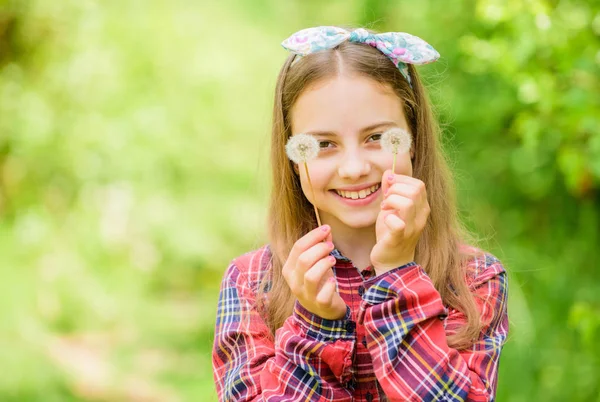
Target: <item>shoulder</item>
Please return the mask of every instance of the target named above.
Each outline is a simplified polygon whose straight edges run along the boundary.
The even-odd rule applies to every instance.
[[[501,261],[494,255],[486,251],[470,245],[464,244],[460,246],[461,253],[464,257],[465,261],[465,277],[468,285],[472,288],[482,284],[497,276],[505,277],[506,271]]]
[[[268,245],[265,245],[257,249],[250,251],[237,257],[232,260],[224,274],[223,280],[232,283],[249,287],[255,291],[266,275],[269,271],[271,263],[271,258],[272,254]]]

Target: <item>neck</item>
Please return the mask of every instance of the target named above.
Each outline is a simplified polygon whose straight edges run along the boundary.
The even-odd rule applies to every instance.
[[[375,225],[358,229],[351,229],[347,227],[336,227],[332,225],[333,242],[340,253],[351,260],[355,267],[361,270],[370,265],[370,253],[376,242]]]

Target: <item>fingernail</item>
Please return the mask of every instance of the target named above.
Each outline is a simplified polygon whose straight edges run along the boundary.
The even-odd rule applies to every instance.
[[[335,248],[334,247],[334,244],[332,242],[328,241],[327,243],[326,241],[327,246],[331,249]]]
[[[324,232],[328,232],[329,230],[329,225],[323,225],[321,228],[322,231]]]
[[[333,277],[329,277],[328,280],[330,282],[335,283],[336,281],[335,277],[331,276]]]
[[[336,261],[335,257],[331,256],[328,257],[330,263],[335,263]]]
[[[394,176],[393,174],[389,174],[387,177],[388,181],[394,181]]]

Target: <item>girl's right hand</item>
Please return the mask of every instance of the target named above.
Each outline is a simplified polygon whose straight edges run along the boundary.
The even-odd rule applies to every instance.
[[[330,228],[327,224],[313,230],[298,240],[294,245],[282,269],[282,273],[291,290],[302,306],[312,313],[324,319],[336,320],[344,317],[347,310],[346,304],[336,290],[336,281],[331,269],[336,261],[334,257],[329,255],[334,247],[332,241],[323,241],[329,238]]]

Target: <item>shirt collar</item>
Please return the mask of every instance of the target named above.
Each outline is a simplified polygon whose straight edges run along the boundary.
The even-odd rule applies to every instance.
[[[349,259],[342,255],[338,249],[336,248],[334,248],[332,252],[330,254],[338,260],[343,261],[350,261]]]

